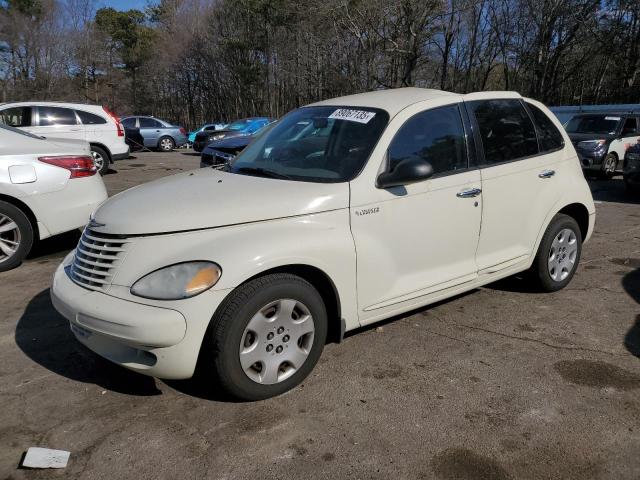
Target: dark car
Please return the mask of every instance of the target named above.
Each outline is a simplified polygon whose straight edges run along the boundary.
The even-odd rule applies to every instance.
[[[638,114],[618,113],[598,113],[580,114],[573,117],[564,127],[576,149],[585,173],[591,173],[605,178],[609,178],[614,175],[621,165],[626,150],[631,145],[636,143],[640,137],[640,121]]]
[[[230,161],[248,145],[253,139],[255,135],[250,135],[246,136],[239,136],[221,139],[213,142],[206,146],[202,152],[201,157],[200,166],[201,168],[210,167],[216,165],[222,165]]]
[[[248,136],[252,135],[256,133],[265,126],[273,121],[266,117],[252,117],[234,121],[226,126],[223,130],[211,131],[204,131],[196,134],[193,144],[193,149],[197,152],[202,152],[206,146],[215,141],[233,137]]]
[[[623,165],[623,178],[628,191],[640,192],[640,141],[639,141],[628,149],[625,155]]]

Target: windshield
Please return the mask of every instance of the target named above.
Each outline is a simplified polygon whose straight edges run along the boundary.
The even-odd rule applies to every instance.
[[[247,127],[249,123],[249,121],[245,119],[241,120],[238,120],[233,122],[226,127],[226,129],[231,130],[241,130]]]
[[[44,140],[44,137],[38,136],[11,126],[0,124],[0,128],[15,133],[31,138],[37,139],[40,140]]]
[[[229,171],[236,173],[304,181],[329,183],[350,181],[361,171],[389,120],[388,112],[378,109],[363,107],[345,107],[324,106],[320,107],[304,107],[289,113],[259,136],[229,165]]]
[[[566,132],[571,133],[598,134],[605,134],[612,135],[616,133],[619,124],[621,120],[621,116],[609,115],[592,115],[588,116],[577,116],[572,118],[566,125]]]

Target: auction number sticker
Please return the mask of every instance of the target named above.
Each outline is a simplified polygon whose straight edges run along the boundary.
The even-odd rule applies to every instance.
[[[337,109],[327,118],[331,119],[351,121],[366,124],[375,117],[376,113],[374,112],[350,109]]]

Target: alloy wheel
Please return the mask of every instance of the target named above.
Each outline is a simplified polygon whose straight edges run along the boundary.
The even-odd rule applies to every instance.
[[[16,222],[6,215],[0,213],[0,263],[7,261],[14,255],[20,246],[21,238],[21,234],[18,226]]]
[[[168,138],[163,138],[160,143],[161,149],[165,151],[169,151],[173,149],[173,142],[172,140]]]
[[[279,299],[264,306],[251,318],[246,327],[242,336],[239,348],[239,356],[241,365],[244,372],[254,382],[262,384],[274,384],[279,383],[289,378],[303,366],[312,349],[315,330],[314,320],[307,306],[299,301],[291,299]]]
[[[100,172],[104,166],[104,157],[99,153],[95,151],[91,152],[94,162],[94,164],[98,172],[99,171]]]

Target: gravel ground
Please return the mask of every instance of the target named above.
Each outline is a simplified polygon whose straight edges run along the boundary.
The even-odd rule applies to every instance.
[[[54,311],[49,298],[50,278],[62,258],[77,243],[77,232],[43,242],[22,266],[0,276],[0,478],[166,479],[318,478],[401,479],[640,478],[640,199],[625,197],[621,178],[608,182],[592,182],[598,217],[594,237],[585,247],[579,272],[567,289],[550,295],[531,292],[525,283],[515,277],[352,334],[341,344],[328,345],[316,369],[303,385],[286,395],[263,402],[239,404],[221,400],[214,385],[161,381],[135,374],[99,358],[73,340],[66,321]],[[138,153],[104,178],[111,194],[147,181],[197,167],[199,158],[183,151],[169,154]],[[57,471],[37,471],[18,468],[22,453],[31,445],[72,451],[68,468]]]

